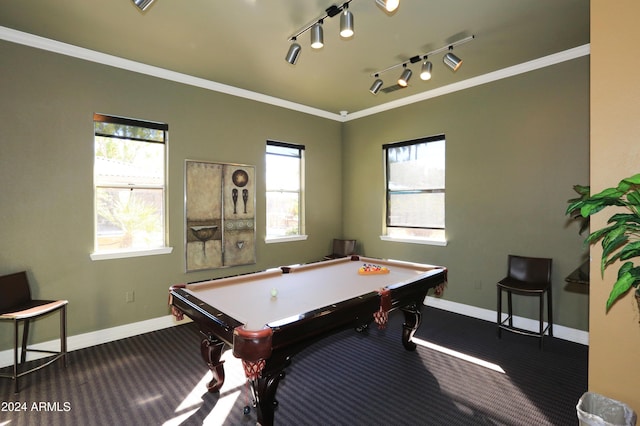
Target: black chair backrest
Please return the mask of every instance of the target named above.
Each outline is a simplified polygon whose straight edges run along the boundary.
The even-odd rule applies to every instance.
[[[29,303],[31,298],[27,275],[26,271],[23,271],[7,275],[0,276],[0,291],[2,294],[2,298],[0,298],[0,313],[10,312],[15,307]]]
[[[525,282],[550,283],[551,279],[551,268],[552,260],[547,258],[542,258],[526,257],[513,255],[509,255],[508,261],[509,275],[512,278]]]

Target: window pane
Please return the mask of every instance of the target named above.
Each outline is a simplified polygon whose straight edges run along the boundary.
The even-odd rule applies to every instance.
[[[163,215],[163,189],[144,189],[104,188],[100,187],[96,189],[97,205],[96,250],[109,250],[127,248],[155,248],[164,246]]]
[[[385,145],[387,157],[387,225],[386,232],[388,236],[399,238],[412,238],[436,240],[444,241],[445,219],[445,140],[443,135],[430,137],[415,141],[403,142]]]
[[[444,193],[402,193],[398,194],[390,194],[389,207],[389,225],[394,226],[436,228],[444,229],[445,212],[444,209]]]
[[[266,152],[269,154],[277,154],[286,156],[297,157],[299,158],[301,156],[300,153],[301,149],[297,148],[286,146],[267,144]]]
[[[164,156],[165,144],[160,144],[136,141],[130,140],[95,136],[95,185],[115,184],[152,185],[159,186],[164,184]]]
[[[296,192],[266,192],[267,228],[267,236],[279,236],[296,235],[300,234],[299,221],[299,194]]]
[[[145,140],[153,143],[153,141],[163,143],[164,141],[164,131],[155,129],[107,122],[96,122],[94,124],[95,134],[110,135],[118,138],[137,139]]]
[[[266,154],[266,165],[267,169],[266,184],[267,191],[300,191],[300,157],[291,157]]]
[[[423,189],[441,189],[445,188],[445,142],[444,140],[390,148],[388,150],[389,165],[388,172],[388,189],[392,191],[398,190]]]

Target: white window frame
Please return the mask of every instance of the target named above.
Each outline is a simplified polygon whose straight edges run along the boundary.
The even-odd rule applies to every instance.
[[[388,154],[389,149],[416,145],[434,142],[444,142],[446,147],[446,139],[444,134],[407,141],[391,143],[383,145],[383,159],[385,174],[385,201],[383,225],[383,230],[380,239],[386,241],[402,242],[420,244],[443,246],[447,246],[446,233],[446,227],[412,226],[413,227],[395,225],[391,223],[390,214],[390,202],[391,194],[401,192],[390,189],[389,180],[390,166]],[[436,236],[405,236],[393,235],[393,228],[400,230],[416,229],[419,230],[436,230]],[[414,188],[409,191],[413,192],[420,192],[441,193],[446,197],[446,185],[441,188],[434,188],[428,189]],[[443,204],[442,209],[446,208]],[[446,198],[442,200],[445,203]]]
[[[97,209],[98,187],[107,187],[96,182],[94,176],[94,231],[93,235],[94,243],[94,252],[89,255],[92,260],[101,260],[145,256],[171,253],[173,248],[168,246],[168,222],[167,193],[168,171],[167,167],[168,141],[168,125],[164,123],[153,122],[133,119],[110,115],[95,113],[93,122],[104,122],[131,126],[148,128],[163,131],[163,142],[147,141],[150,143],[162,143],[164,146],[163,169],[164,167],[164,181],[159,185],[136,185],[135,189],[162,189],[162,215],[163,219],[162,226],[163,244],[158,247],[140,248],[136,249],[132,248],[128,248],[113,250],[98,250],[97,234],[98,224],[98,213]],[[120,188],[125,187],[133,189],[133,186],[114,184],[107,185],[111,188]],[[97,135],[94,129],[94,145],[95,143],[95,137],[104,135]],[[94,152],[94,169],[96,156]]]
[[[268,235],[268,227],[265,227],[265,244],[306,240],[307,236],[305,233],[305,169],[305,146],[303,145],[277,141],[268,140],[266,144],[265,161],[265,182],[267,182],[266,175],[270,172],[266,166],[266,159],[268,155],[278,155],[268,152],[268,147],[273,146],[293,149],[298,151],[299,155],[299,179],[300,177],[298,196],[298,223],[299,225],[298,234],[281,236]],[[265,199],[268,199],[268,192],[292,192],[289,190],[265,188]],[[268,205],[265,206],[265,217],[268,218]]]

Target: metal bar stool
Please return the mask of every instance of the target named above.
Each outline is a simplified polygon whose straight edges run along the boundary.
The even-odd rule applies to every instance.
[[[497,336],[501,339],[501,331],[505,330],[539,338],[539,348],[543,349],[543,338],[547,331],[549,336],[553,336],[552,303],[551,271],[552,267],[552,259],[508,255],[508,276],[498,282],[497,287],[498,304],[497,311]],[[537,332],[514,327],[513,322],[512,294],[528,296],[537,296],[539,300],[539,328]],[[502,291],[507,292],[508,300],[507,318],[502,319]],[[547,298],[547,325],[544,327],[544,296],[546,292]]]
[[[14,326],[14,358],[12,374],[0,374],[0,377],[11,378],[15,384],[15,393],[19,393],[19,378],[45,367],[63,357],[65,369],[67,365],[66,312],[67,300],[32,300],[26,271],[20,272],[0,277],[0,291],[4,295],[0,302],[0,321],[11,321]],[[30,322],[56,311],[60,311],[60,351],[55,351],[30,348],[27,346]],[[27,370],[20,371],[26,360],[26,355],[28,351],[46,353],[55,355],[42,364]],[[19,326],[22,322],[23,326],[22,341],[19,345]],[[20,348],[20,361],[18,358]]]

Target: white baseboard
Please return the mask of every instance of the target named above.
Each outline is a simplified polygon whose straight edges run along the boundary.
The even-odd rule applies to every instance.
[[[67,342],[67,348],[69,352],[84,348],[170,327],[185,323],[188,319],[179,322],[171,315],[165,316],[101,330],[68,337]],[[428,296],[425,300],[425,305],[456,313],[491,322],[496,322],[496,311],[475,307]],[[561,326],[554,324],[554,337],[582,344],[588,345],[589,337],[588,332]],[[538,321],[514,316],[514,325],[527,330],[536,330],[538,326]],[[13,365],[13,349],[0,351],[0,368]],[[30,347],[37,349],[57,351],[60,347],[60,341],[56,340],[35,344]],[[26,360],[31,360],[46,357],[46,354],[29,352]]]
[[[185,323],[190,320],[186,319],[179,322],[171,315],[165,316],[96,331],[67,337],[67,350],[68,352],[93,346],[162,329]],[[60,343],[59,339],[49,341],[30,345],[31,348],[43,350],[60,351]],[[0,368],[13,365],[13,349],[0,351]],[[46,357],[51,355],[34,352],[27,352],[27,360],[33,360]]]
[[[496,323],[497,319],[497,312],[493,310],[485,309],[453,302],[438,298],[429,296],[424,300],[425,305],[460,314],[471,317],[491,322]],[[589,345],[589,333],[585,331],[575,329],[554,324],[553,329],[554,337],[565,340],[585,345]],[[514,326],[526,330],[537,331],[540,323],[536,320],[514,316]]]

